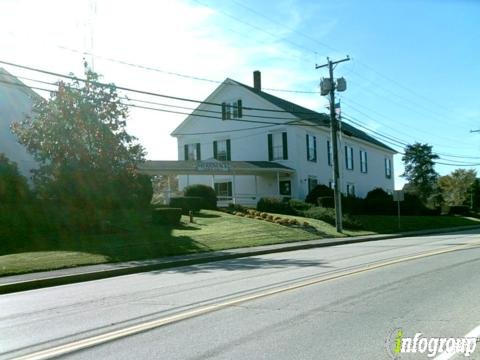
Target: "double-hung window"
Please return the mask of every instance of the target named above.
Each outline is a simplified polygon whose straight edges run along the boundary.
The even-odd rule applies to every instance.
[[[391,159],[386,157],[384,160],[385,170],[385,174],[386,178],[391,178],[392,176]]]
[[[346,187],[347,195],[351,196],[355,196],[355,185],[352,183],[347,183]]]
[[[316,141],[316,137],[312,135],[308,134],[306,136],[307,158],[308,161],[316,162],[317,160]]]
[[[201,160],[201,158],[200,143],[196,143],[192,144],[185,144],[184,147],[184,160]]]
[[[308,179],[308,191],[311,192],[318,184],[318,180],[317,178],[313,176],[309,176]]]
[[[268,134],[268,157],[269,161],[276,160],[287,160],[288,158],[287,132],[275,132],[277,133]]]
[[[221,161],[230,161],[231,159],[231,144],[230,139],[225,139],[227,140],[217,140],[213,142],[213,148],[214,158]]]
[[[360,171],[363,173],[367,173],[368,171],[367,156],[367,152],[364,150],[360,150]]]
[[[346,145],[345,148],[345,161],[346,169],[349,170],[353,170],[354,165],[353,160],[353,147]]]
[[[233,182],[230,181],[226,182],[216,182],[214,185],[215,190],[216,194],[220,201],[221,200],[227,200],[231,198],[232,196],[232,183]]]
[[[222,105],[222,120],[225,120],[241,118],[243,117],[243,110],[242,101],[243,100],[239,99],[238,100],[229,102],[223,102]]]

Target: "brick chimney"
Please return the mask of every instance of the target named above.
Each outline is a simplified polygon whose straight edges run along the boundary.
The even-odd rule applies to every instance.
[[[257,70],[253,72],[253,86],[255,90],[260,91],[261,91],[261,72]]]

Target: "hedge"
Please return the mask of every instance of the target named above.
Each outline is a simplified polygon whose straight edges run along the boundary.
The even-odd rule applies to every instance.
[[[204,203],[204,199],[201,197],[189,197],[183,196],[185,197],[175,197],[170,199],[170,207],[175,208],[181,208],[183,214],[187,214],[190,212],[188,211],[196,212],[200,211],[203,207]]]
[[[335,225],[336,218],[335,215],[335,210],[330,208],[314,207],[304,212],[304,217],[311,218],[323,221],[332,225]],[[347,229],[362,229],[363,227],[361,223],[347,214],[344,214],[342,218],[343,227]]]
[[[318,198],[321,197],[333,197],[334,195],[334,190],[325,185],[322,184],[315,186],[308,194],[305,199],[305,202],[310,203],[316,205],[318,205]]]
[[[207,209],[215,210],[217,207],[217,197],[215,191],[212,187],[206,185],[198,184],[187,186],[184,190],[185,197],[199,197],[203,199],[203,203],[202,208]]]
[[[276,198],[262,197],[257,204],[257,210],[263,212],[268,212],[280,214],[291,215],[295,215],[296,213],[294,209],[290,205],[288,202],[285,202]]]
[[[152,210],[152,221],[154,224],[169,225],[175,225],[179,224],[181,218],[182,212],[182,208],[157,208]]]

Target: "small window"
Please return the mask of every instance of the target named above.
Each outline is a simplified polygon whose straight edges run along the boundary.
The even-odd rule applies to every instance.
[[[276,160],[287,160],[288,158],[287,132],[275,132],[277,133],[268,134],[268,157],[269,161]]]
[[[360,171],[363,173],[367,173],[368,171],[367,156],[367,152],[363,150],[360,150]]]
[[[390,158],[385,158],[385,174],[386,178],[390,178],[392,177],[392,173],[391,162]]]
[[[200,149],[200,143],[196,143],[194,144],[188,144],[184,145],[184,160],[201,160]]]
[[[216,182],[214,185],[215,191],[218,198],[218,200],[227,200],[231,199],[232,195],[232,182],[230,181],[228,182]]]
[[[315,162],[317,161],[316,146],[316,137],[312,135],[308,134],[306,136],[307,156],[307,160],[310,161]]]
[[[332,148],[330,140],[327,140],[327,157],[328,165],[331,166],[332,166],[333,160]]]
[[[353,148],[350,146],[345,145],[345,161],[346,169],[349,170],[353,170],[353,165],[354,167],[353,160]]]
[[[213,147],[214,157],[216,160],[225,161],[230,161],[231,159],[231,152],[230,139],[225,139],[227,140],[218,140],[213,142]]]
[[[355,196],[355,185],[352,183],[347,183],[346,189],[347,191],[347,195],[351,196]]]
[[[328,183],[329,188],[333,190],[335,186],[334,181],[330,180]]]
[[[310,192],[318,185],[318,181],[316,177],[310,176],[308,178],[308,191]]]
[[[222,105],[222,120],[225,120],[241,118],[243,117],[243,111],[242,100],[239,99],[239,100],[231,102],[223,102]]]

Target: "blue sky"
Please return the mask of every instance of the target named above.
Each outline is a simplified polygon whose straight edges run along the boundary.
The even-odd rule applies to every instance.
[[[64,73],[73,72],[81,75],[83,57],[92,62],[96,71],[104,75],[104,79],[125,86],[202,100],[216,87],[216,83],[185,78],[165,73],[172,72],[217,80],[229,77],[251,85],[253,70],[262,70],[262,87],[304,91],[308,93],[270,92],[315,110],[325,111],[326,100],[317,94],[319,79],[327,73],[314,68],[315,63],[324,63],[326,56],[336,59],[350,54],[352,61],[337,66],[335,75],[347,78],[348,90],[340,95],[343,114],[367,128],[404,143],[425,142],[434,145],[434,151],[442,155],[442,163],[480,163],[480,133],[469,132],[480,127],[480,109],[479,94],[480,68],[477,64],[480,53],[480,2],[455,0],[351,1],[238,1],[190,0],[148,1],[79,0],[66,2],[59,0],[0,0],[1,60],[32,66]],[[176,142],[168,134],[183,120],[183,116],[133,109],[128,126],[130,132],[137,136],[146,148],[150,159],[176,159]],[[4,66],[7,70],[16,75],[50,81],[56,78]],[[403,185],[401,155],[395,159],[396,187]],[[109,61],[106,57],[155,68],[161,71],[150,71]],[[437,165],[436,170],[445,174],[460,166]],[[95,53],[96,57],[87,56],[81,52]],[[25,80],[30,86],[39,84]]]

